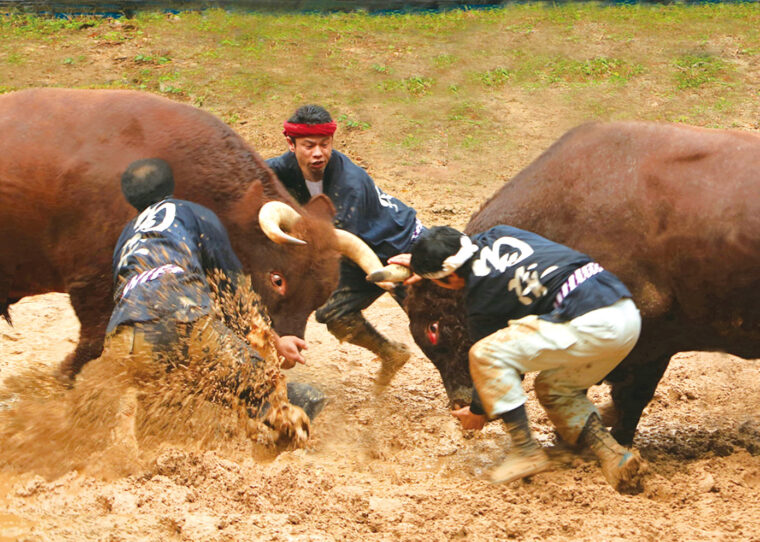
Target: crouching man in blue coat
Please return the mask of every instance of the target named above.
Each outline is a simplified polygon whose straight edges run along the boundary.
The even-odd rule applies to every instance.
[[[520,375],[539,370],[535,383],[536,396],[563,439],[572,445],[589,447],[598,457],[606,480],[619,491],[637,486],[641,467],[640,456],[619,445],[603,425],[595,407],[587,396],[587,389],[600,381],[627,356],[637,342],[641,326],[640,316],[628,290],[620,280],[586,255],[527,231],[508,226],[498,226],[470,237],[450,227],[442,226],[424,232],[408,254],[392,258],[388,262],[410,266],[415,275],[406,282],[427,279],[445,289],[464,290],[469,332],[475,343],[469,351],[470,370],[475,387],[471,406],[453,412],[465,429],[481,429],[488,419],[502,418],[511,437],[512,447],[505,461],[493,470],[491,476],[493,482],[509,482],[550,469],[550,458],[532,436],[525,408],[526,397]]]
[[[202,359],[210,379],[205,384],[220,388],[206,392],[228,402],[236,397],[254,416],[263,415],[271,406],[266,402],[268,393],[255,378],[256,371],[262,367],[262,357],[243,337],[238,336],[225,322],[214,316],[208,276],[216,273],[223,277],[224,285],[232,295],[239,288],[243,277],[242,267],[232,248],[224,226],[212,211],[198,204],[173,198],[174,182],[170,165],[161,159],[145,159],[131,163],[122,176],[122,190],[127,200],[140,213],[123,230],[114,251],[113,261],[115,306],[108,325],[104,352],[111,357],[131,356],[148,364],[161,363],[181,352],[189,358]],[[292,443],[299,445],[305,441],[309,430],[309,417],[314,417],[322,407],[325,397],[317,390],[303,384],[287,383],[288,400],[297,406],[288,405]],[[137,407],[136,390],[132,389],[121,399],[123,419],[117,427],[123,440],[134,446],[134,412]],[[306,344],[296,336],[279,337],[272,330],[277,351],[285,359],[284,368],[304,361],[299,351]],[[227,322],[236,315],[223,314]]]

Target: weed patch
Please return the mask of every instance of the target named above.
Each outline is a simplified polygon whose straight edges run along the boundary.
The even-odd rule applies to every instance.
[[[349,118],[346,114],[342,114],[337,117],[337,122],[342,123],[347,129],[352,130],[366,130],[370,128],[371,124],[365,121],[357,120]]]
[[[402,91],[411,96],[417,98],[424,96],[429,93],[436,81],[432,78],[420,76],[412,76],[407,78],[398,80],[389,80],[383,81],[380,85],[380,89],[385,92],[392,91]]]
[[[718,81],[727,77],[730,70],[728,64],[719,58],[705,53],[698,53],[696,54],[684,54],[675,59],[674,64],[677,70],[675,76],[678,90],[698,88]]]
[[[500,86],[505,84],[509,80],[512,75],[511,71],[506,68],[501,67],[476,74],[481,83],[487,87]]]

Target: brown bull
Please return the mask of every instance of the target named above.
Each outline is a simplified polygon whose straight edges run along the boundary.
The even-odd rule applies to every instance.
[[[153,95],[131,91],[36,89],[0,95],[0,313],[9,319],[8,306],[25,296],[55,291],[68,293],[81,325],[79,344],[64,366],[70,374],[76,373],[84,362],[99,355],[112,305],[112,252],[120,231],[135,214],[120,193],[120,176],[129,163],[140,158],[161,158],[169,162],[175,174],[176,197],[200,203],[216,212],[228,230],[232,245],[266,306],[278,333],[302,336],[308,314],[325,301],[337,282],[338,241],[331,223],[333,207],[323,196],[300,209],[257,153],[229,127],[209,113]],[[267,239],[257,221],[259,210],[267,200],[278,200],[300,210],[303,218],[292,227],[294,235],[308,242],[305,246],[281,246]]]
[[[639,420],[673,354],[687,350],[718,350],[749,358],[760,358],[760,135],[735,131],[718,131],[676,125],[635,122],[585,124],[570,131],[507,184],[475,213],[465,231],[471,234],[505,223],[534,232],[588,254],[618,276],[630,289],[643,316],[643,328],[637,347],[608,377],[617,420],[612,430],[621,443],[631,443]],[[469,403],[472,382],[468,370],[469,341],[461,315],[465,314],[462,297],[425,281],[411,290],[407,303],[411,330],[415,340],[440,371],[451,403]]]

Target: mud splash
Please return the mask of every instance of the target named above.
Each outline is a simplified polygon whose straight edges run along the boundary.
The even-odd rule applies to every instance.
[[[73,382],[60,380],[52,370],[32,368],[6,380],[0,392],[0,436],[0,467],[13,472],[34,472],[50,480],[73,470],[107,479],[144,472],[169,445],[190,451],[217,450],[230,457],[272,458],[280,449],[304,445],[294,428],[299,422],[308,429],[308,420],[300,409],[288,404],[285,379],[280,370],[281,359],[275,349],[269,320],[259,298],[247,282],[233,294],[218,285],[226,283],[224,276],[214,276],[212,282],[216,312],[203,329],[225,329],[223,322],[235,334],[189,333],[170,350],[150,356],[120,355],[118,349],[107,347],[101,357],[88,363]],[[255,351],[247,357],[240,351],[242,343],[235,337],[247,337]],[[258,416],[260,406],[269,404],[266,417]]]

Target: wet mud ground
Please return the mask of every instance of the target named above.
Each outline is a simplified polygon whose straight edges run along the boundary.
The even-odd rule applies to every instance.
[[[330,396],[330,402],[314,423],[308,448],[269,455],[189,440],[163,443],[141,451],[143,462],[122,472],[102,470],[103,463],[119,466],[118,451],[103,451],[69,471],[62,463],[39,468],[57,455],[43,444],[34,448],[36,469],[4,468],[0,472],[0,540],[456,540],[760,540],[760,363],[717,353],[681,353],[673,359],[653,401],[645,411],[635,444],[649,465],[641,494],[619,495],[606,484],[592,457],[577,455],[557,444],[553,429],[532,396],[528,405],[535,432],[556,462],[555,470],[506,485],[492,485],[483,480],[490,466],[501,459],[510,442],[498,422],[479,432],[463,432],[447,411],[445,393],[436,370],[415,347],[415,355],[381,397],[372,395],[372,377],[379,365],[372,355],[352,345],[340,344],[313,320],[307,327],[308,365],[288,372],[289,378],[315,384]],[[49,372],[74,347],[79,325],[63,293],[26,298],[11,309],[15,327],[0,323],[0,379],[35,368]],[[405,315],[387,295],[367,311],[367,317],[394,338],[412,343]],[[590,391],[597,403],[607,398],[602,385]],[[525,383],[530,394],[532,378]]]

